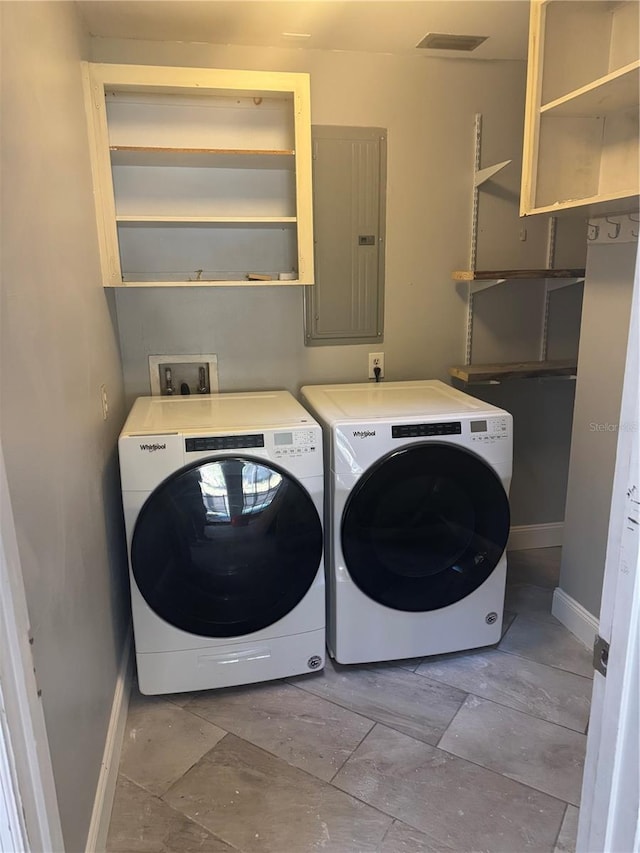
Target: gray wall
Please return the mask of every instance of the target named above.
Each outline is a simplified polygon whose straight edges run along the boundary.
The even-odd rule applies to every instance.
[[[1,150],[2,194],[2,297],[0,321],[0,427],[34,643],[33,652],[44,712],[67,851],[84,850],[123,645],[125,623],[124,586],[126,579],[115,444],[124,414],[124,398],[113,299],[101,286],[80,68],[87,44],[73,3],[0,3],[2,19],[2,127]],[[100,385],[106,384],[110,405],[110,418],[102,420]]]
[[[637,246],[636,242],[619,245],[596,245],[588,247],[587,278],[585,284],[576,395],[570,461],[560,588],[595,616],[599,616],[608,529],[620,410]]]
[[[482,113],[482,166],[512,158],[514,162],[483,188],[479,213],[478,265],[491,268],[546,267],[547,222],[537,217],[526,221],[527,240],[522,242],[518,206],[526,64],[519,62],[476,62],[350,53],[93,39],[92,54],[95,61],[230,67],[303,71],[311,73],[312,123],[323,125],[381,126],[388,129],[388,171],[385,322],[384,349],[386,379],[438,378],[448,381],[448,366],[464,362],[467,287],[451,281],[451,271],[469,266],[475,113]],[[283,387],[295,393],[303,383],[366,381],[369,345],[305,348],[303,336],[303,294],[299,288],[262,287],[258,289],[227,288],[118,290],[117,305],[127,399],[150,393],[147,357],[151,354],[217,352],[221,391]],[[525,423],[517,432],[512,504],[514,525],[563,520],[573,387],[527,386],[502,394],[498,401]],[[504,295],[510,307],[498,306],[492,313],[494,359],[508,360],[514,350],[506,336],[504,318],[516,312],[515,349],[522,349],[523,322],[533,359],[538,353],[542,302],[539,282]],[[577,243],[559,239],[559,246],[569,246],[559,262],[579,266],[584,259],[584,237]],[[540,416],[551,410],[556,414],[536,432],[531,428],[531,409]],[[537,325],[531,328],[531,297],[535,303]]]

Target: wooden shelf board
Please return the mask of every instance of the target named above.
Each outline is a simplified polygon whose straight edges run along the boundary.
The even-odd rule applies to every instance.
[[[458,281],[481,281],[527,279],[556,278],[583,278],[585,275],[585,269],[535,269],[531,270],[494,270],[490,271],[468,270],[460,270],[452,272],[452,279]]]
[[[543,105],[540,109],[541,114],[552,114],[558,116],[595,116],[618,112],[638,106],[640,87],[640,61],[637,60],[576,90]]]
[[[575,360],[555,360],[551,361],[540,361],[451,366],[448,373],[455,378],[469,384],[488,382],[500,382],[514,379],[548,377],[572,376],[576,374],[577,364]]]

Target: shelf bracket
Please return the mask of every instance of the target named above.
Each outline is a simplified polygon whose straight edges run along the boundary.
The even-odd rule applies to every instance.
[[[512,160],[507,160],[492,166],[486,167],[481,170],[476,169],[474,177],[474,186],[476,189],[512,162]]]
[[[497,279],[481,280],[475,280],[470,282],[470,293],[473,294],[489,289],[497,285],[504,283],[507,279],[503,278],[495,278]]]

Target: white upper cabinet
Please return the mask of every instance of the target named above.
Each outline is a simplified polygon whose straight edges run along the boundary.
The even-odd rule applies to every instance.
[[[582,207],[585,214],[622,213],[637,209],[640,186],[639,163],[640,43],[639,0],[531,0],[531,10],[521,205],[521,215]]]
[[[104,286],[178,286],[314,284],[309,78],[308,74],[84,63],[84,75]]]

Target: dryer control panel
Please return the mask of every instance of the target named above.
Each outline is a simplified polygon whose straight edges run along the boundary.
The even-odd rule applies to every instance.
[[[318,452],[318,436],[316,431],[300,429],[292,431],[279,431],[273,433],[273,455],[276,459],[281,458],[300,457],[307,454],[314,454]]]
[[[471,442],[476,443],[489,444],[508,440],[509,436],[509,429],[508,418],[498,416],[498,417],[473,420],[469,420],[470,434]]]

